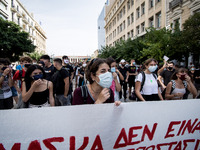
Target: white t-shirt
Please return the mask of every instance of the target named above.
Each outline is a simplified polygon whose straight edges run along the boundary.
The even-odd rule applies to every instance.
[[[147,95],[158,94],[158,86],[157,79],[154,78],[153,74],[145,74],[145,80],[142,91],[140,93],[144,95]],[[140,81],[138,82],[142,82],[142,74],[140,74],[142,73],[138,74],[138,76],[136,76],[135,82]]]

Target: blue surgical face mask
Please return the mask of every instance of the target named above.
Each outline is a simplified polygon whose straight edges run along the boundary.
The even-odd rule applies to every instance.
[[[101,87],[106,88],[110,88],[110,87],[112,84],[113,79],[112,74],[111,72],[107,72],[98,76],[100,81],[96,83],[99,84]]]
[[[157,64],[156,66],[151,66],[147,69],[152,73],[155,72],[157,68]]]
[[[191,71],[194,71],[195,69],[196,68],[191,68]]]
[[[34,80],[43,79],[43,74],[37,74],[39,75],[34,75],[33,78]]]
[[[134,62],[131,64],[135,65],[137,63]]]
[[[114,72],[116,72],[116,68],[114,67],[112,67],[111,70],[112,74]]]

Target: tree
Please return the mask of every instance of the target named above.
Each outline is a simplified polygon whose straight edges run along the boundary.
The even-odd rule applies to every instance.
[[[192,53],[195,59],[199,60],[200,50],[200,13],[196,13],[187,20],[186,21],[183,25],[183,31],[182,31],[183,33],[182,40],[187,46],[185,48],[188,54],[190,51],[191,55]]]
[[[43,53],[45,52],[40,52],[40,53],[36,51],[35,52],[29,53],[26,54],[33,59],[34,60],[35,60],[39,61],[40,57],[45,54]]]
[[[7,57],[12,61],[17,61],[19,58],[19,56],[23,55],[24,52],[32,52],[35,50],[35,46],[33,45],[31,40],[28,39],[29,35],[29,34],[21,30],[19,26],[12,22],[4,20],[0,17],[0,56],[3,57]]]

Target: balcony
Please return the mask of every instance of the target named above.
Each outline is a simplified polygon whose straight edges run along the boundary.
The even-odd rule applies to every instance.
[[[17,12],[17,7],[13,4],[11,8],[11,11],[16,12]]]
[[[22,19],[24,23],[28,24],[28,20],[24,15]]]
[[[17,16],[21,18],[22,17],[22,13],[19,11],[17,11]]]
[[[171,10],[177,7],[177,6],[181,6],[183,2],[183,0],[173,0],[173,1],[169,3],[169,9]]]

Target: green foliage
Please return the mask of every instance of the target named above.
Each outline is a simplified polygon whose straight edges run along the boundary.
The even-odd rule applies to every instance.
[[[29,37],[28,33],[24,32],[25,31],[20,31],[20,27],[14,23],[12,22],[6,21],[1,18],[0,19],[0,56],[2,57],[6,57],[10,58],[11,61],[17,61],[19,58],[19,56],[23,55],[24,52],[33,52],[35,48],[35,47],[32,43],[32,41],[27,38]]]
[[[35,60],[39,61],[40,57],[45,54],[42,52],[40,53],[36,51],[35,52],[29,53],[26,54],[30,57],[34,60]]]
[[[175,24],[175,28],[171,30],[168,30],[165,28],[158,30],[154,28],[151,28],[147,29],[144,38],[139,37],[133,40],[129,39],[125,41],[121,41],[114,46],[115,47],[108,47],[110,46],[103,47],[101,51],[100,49],[100,53],[99,57],[104,58],[112,57],[118,61],[118,62],[122,59],[126,59],[124,60],[129,61],[134,58],[138,64],[142,62],[148,58],[152,57],[158,60],[158,61],[162,61],[164,55],[168,56],[171,60],[175,59],[179,61],[183,61],[185,56],[186,65],[187,63],[187,58],[189,57],[189,53],[192,53],[195,57],[198,56],[197,60],[199,58],[200,50],[200,13],[196,13],[187,20],[183,25],[183,31],[180,31],[178,22]]]

